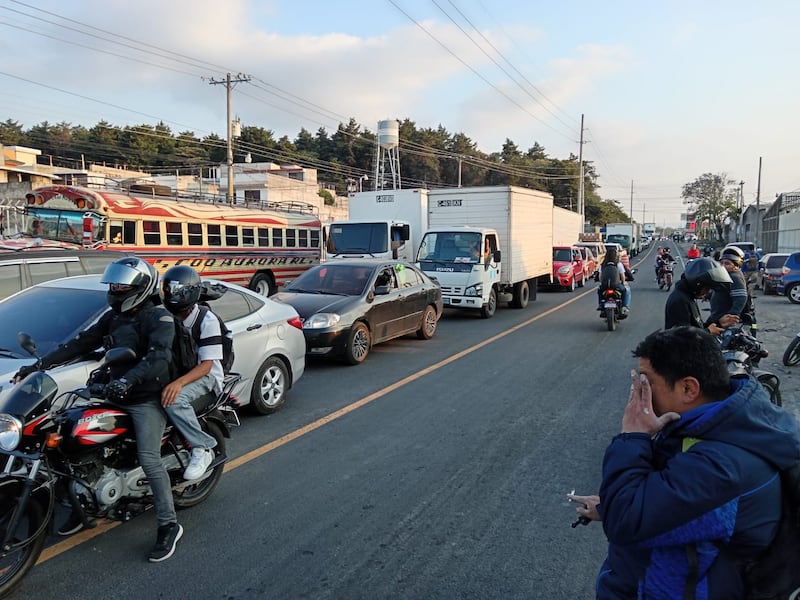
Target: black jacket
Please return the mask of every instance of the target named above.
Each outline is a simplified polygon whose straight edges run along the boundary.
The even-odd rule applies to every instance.
[[[109,309],[95,324],[55,350],[41,358],[44,369],[65,363],[74,358],[88,354],[99,348],[126,347],[134,349],[138,360],[133,366],[121,365],[114,368],[111,374],[113,378],[125,377],[132,386],[128,400],[133,403],[155,398],[159,399],[163,387],[171,381],[169,370],[174,336],[174,320],[172,315],[154,299],[146,300],[136,311],[120,315]]]
[[[673,327],[687,325],[702,328],[704,327],[699,308],[695,300],[690,293],[687,285],[684,279],[680,279],[676,283],[665,304],[665,323],[664,328],[668,329]]]

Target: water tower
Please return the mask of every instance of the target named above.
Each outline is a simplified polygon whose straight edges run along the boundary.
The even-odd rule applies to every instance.
[[[399,121],[392,119],[386,119],[378,122],[374,185],[376,190],[389,189],[401,189],[400,167],[398,151],[399,143]]]

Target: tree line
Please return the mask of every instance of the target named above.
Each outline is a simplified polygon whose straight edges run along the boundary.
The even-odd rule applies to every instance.
[[[557,206],[577,210],[580,165],[578,157],[572,154],[566,159],[552,158],[538,142],[524,151],[508,137],[498,152],[485,153],[464,133],[451,134],[444,127],[422,128],[408,118],[399,123],[399,150],[403,187],[436,187],[512,185],[550,192]],[[227,141],[213,133],[200,139],[190,130],[175,134],[164,122],[120,127],[102,120],[90,128],[65,122],[54,124],[44,121],[25,130],[19,122],[9,119],[0,124],[0,144],[32,147],[42,151],[44,161],[55,166],[70,168],[84,168],[91,163],[118,166],[154,173],[194,173],[227,162]],[[294,164],[317,169],[319,182],[334,187],[339,195],[358,187],[354,182],[366,175],[371,179],[375,160],[376,134],[352,119],[347,123],[341,123],[333,134],[322,128],[313,133],[303,128],[292,141],[287,135],[276,139],[273,131],[257,126],[244,126],[234,142],[235,162],[242,162],[246,154],[254,162],[274,162],[280,164]],[[584,211],[587,221],[594,225],[629,221],[629,217],[616,202],[602,199],[598,193],[597,176],[593,163],[584,160]]]

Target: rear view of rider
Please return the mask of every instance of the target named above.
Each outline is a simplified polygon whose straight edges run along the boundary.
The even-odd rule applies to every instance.
[[[600,271],[600,284],[598,287],[598,310],[603,310],[603,292],[610,288],[617,289],[622,295],[622,305],[621,316],[627,316],[630,311],[631,295],[630,288],[626,283],[625,268],[619,260],[616,249],[609,246]]]
[[[162,390],[161,403],[170,419],[183,435],[192,448],[191,460],[184,473],[184,480],[196,480],[206,472],[214,457],[213,449],[216,445],[216,439],[202,431],[191,401],[212,392],[218,395],[223,387],[224,372],[221,362],[223,357],[222,336],[218,319],[209,308],[199,326],[199,337],[194,338],[198,349],[198,364],[190,371],[173,380]],[[162,296],[165,308],[183,321],[184,326],[194,333],[198,329],[194,326],[201,313],[197,304],[202,292],[201,278],[195,270],[188,266],[175,266],[165,272],[162,279]]]
[[[160,305],[157,271],[144,260],[132,256],[116,260],[108,265],[101,279],[108,286],[107,301],[111,309],[102,315],[98,322],[38,360],[35,365],[23,368],[14,376],[17,380],[36,370],[45,370],[90,353],[98,348],[126,347],[134,350],[137,358],[136,363],[116,366],[111,371],[112,380],[105,387],[106,399],[123,406],[133,419],[139,461],[153,493],[157,526],[157,542],[148,555],[149,562],[160,562],[171,557],[184,530],[177,522],[169,476],[161,460],[161,443],[167,417],[161,406],[161,391],[170,380],[169,369],[174,333],[174,318]],[[81,530],[85,524],[74,510],[68,521],[57,530],[60,535],[69,535]]]

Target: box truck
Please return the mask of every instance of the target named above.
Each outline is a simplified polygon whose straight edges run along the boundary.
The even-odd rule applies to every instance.
[[[579,241],[579,237],[582,231],[582,217],[580,213],[555,206],[553,208],[553,246],[570,246]]]
[[[605,242],[619,243],[627,252],[632,257],[639,253],[639,224],[635,223],[610,223],[606,225]]]
[[[349,195],[348,219],[344,221],[335,221],[329,225],[326,247],[327,259],[355,257],[397,258],[409,262],[413,262],[421,234],[427,226],[428,212],[428,190],[412,188],[408,189],[356,192]]]
[[[483,187],[431,190],[428,195],[428,229],[422,237],[416,261],[421,269],[440,281],[445,307],[477,309],[484,319],[493,316],[499,303],[506,302],[514,307],[523,308],[536,296],[536,279],[541,276],[550,276],[552,272],[553,223],[553,202],[551,194],[512,186]]]

